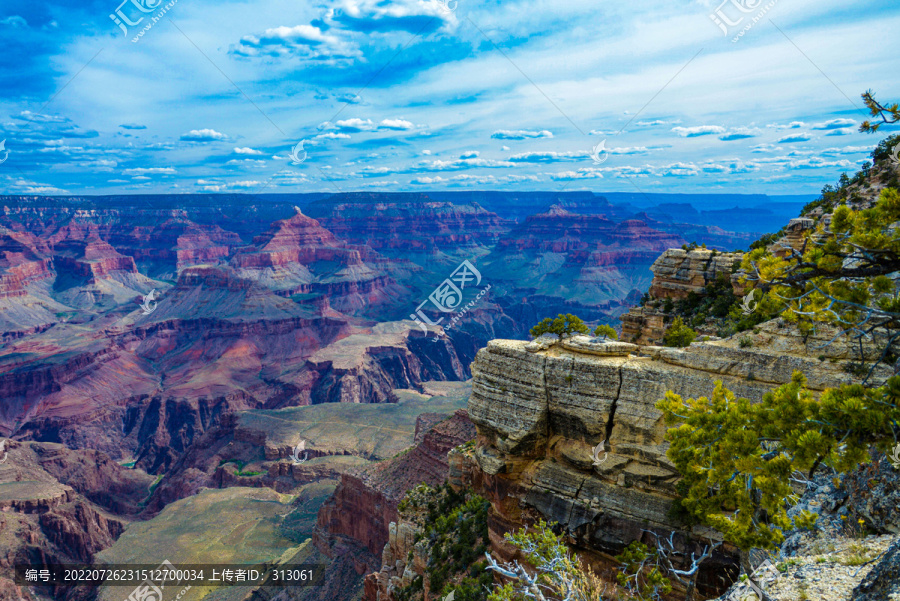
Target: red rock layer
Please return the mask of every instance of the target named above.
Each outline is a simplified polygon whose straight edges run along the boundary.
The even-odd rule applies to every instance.
[[[5,228],[0,228],[0,298],[25,295],[27,286],[45,279],[52,278],[51,261],[47,257],[49,250],[44,243],[31,234],[11,231]]]
[[[358,252],[344,248],[344,244],[316,221],[298,212],[292,218],[275,222],[268,233],[253,238],[253,247],[242,249],[232,262],[235,267],[246,268],[276,267],[294,263],[308,264],[317,260],[338,262],[344,265],[357,265],[362,263]]]
[[[241,245],[240,237],[235,233],[226,231],[215,225],[200,225],[192,222],[183,216],[179,215],[157,224],[111,228],[107,235],[107,240],[122,253],[132,256],[139,263],[155,264],[170,270],[181,269],[189,265],[205,263],[214,263],[228,256],[233,248]]]
[[[7,544],[0,548],[0,599],[34,598],[11,585],[13,566],[41,561],[48,563],[90,562],[97,552],[111,545],[124,532],[125,524],[133,518],[153,478],[143,473],[120,466],[101,453],[69,449],[61,445],[48,443],[7,441],[8,458],[0,467],[0,481],[4,482],[6,498],[0,502],[0,535]]]
[[[123,255],[117,251],[108,243],[100,239],[94,231],[84,232],[80,230],[69,230],[66,237],[62,239],[54,238],[53,248],[54,258],[54,266],[58,272],[62,272],[94,282],[100,279],[105,279],[114,271],[123,271],[138,274],[133,257]],[[84,238],[74,237],[83,234]]]
[[[455,447],[475,437],[475,429],[465,410],[459,410],[451,418],[437,424],[424,435],[421,442],[409,452],[369,467],[343,474],[339,485],[332,497],[320,509],[313,541],[322,552],[329,555],[333,540],[340,537],[354,539],[378,558],[388,540],[388,524],[398,519],[397,506],[408,490],[423,482],[432,486],[442,484],[448,477],[447,453]],[[420,416],[420,420],[429,420],[430,416]]]
[[[499,249],[532,250],[559,253],[575,253],[585,261],[597,265],[609,264],[614,258],[621,259],[636,251],[660,251],[683,242],[679,237],[650,227],[642,221],[634,220],[615,222],[602,215],[591,215],[571,213],[558,206],[554,206],[546,213],[531,216],[522,224],[514,228],[498,245]],[[590,259],[592,252],[618,251],[614,257]]]
[[[354,194],[336,197],[315,203],[306,209],[316,216],[324,226],[341,238],[359,244],[365,244],[376,250],[405,250],[431,253],[438,249],[456,250],[459,246],[480,245],[493,245],[509,228],[510,223],[474,203],[466,206],[434,201],[425,195],[415,195],[399,200],[394,196],[387,198],[374,194]]]

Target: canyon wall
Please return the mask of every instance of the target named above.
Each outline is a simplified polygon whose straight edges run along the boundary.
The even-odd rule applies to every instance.
[[[357,558],[368,558],[365,585],[365,598],[375,601],[379,590],[386,591],[398,573],[398,564],[391,552],[390,540],[394,537],[399,520],[398,505],[407,492],[421,482],[436,487],[447,480],[449,467],[447,457],[450,450],[475,437],[475,429],[466,412],[462,410],[447,418],[432,414],[423,414],[417,421],[417,445],[393,459],[342,474],[340,483],[333,495],[320,509],[313,539],[317,547],[327,556],[336,560],[342,555],[350,554]]]
[[[475,430],[466,412],[462,410],[447,418],[424,413],[417,421],[417,437],[421,440],[415,447],[393,459],[342,474],[340,483],[332,498],[320,509],[315,537],[316,545],[326,553],[335,538],[349,538],[359,542],[375,555],[380,556],[388,538],[388,523],[398,520],[397,505],[409,489],[422,482],[434,486],[446,481],[448,471],[447,454],[453,448],[473,438]]]
[[[703,295],[705,287],[720,277],[729,278],[735,290],[740,291],[740,285],[733,276],[743,257],[743,253],[720,253],[716,251],[700,248],[690,250],[676,249],[667,250],[656,259],[650,268],[654,276],[647,296],[650,301],[668,299],[672,301],[686,299],[690,294]],[[658,303],[646,302],[641,306],[634,307],[620,317],[622,324],[621,340],[646,345],[661,344],[671,317]]]
[[[684,349],[632,345],[577,336],[557,343],[496,340],[480,351],[472,367],[474,380],[468,411],[479,432],[473,453],[452,455],[450,480],[457,486],[470,486],[493,504],[489,522],[492,543],[500,555],[513,555],[502,535],[540,519],[559,523],[571,544],[602,567],[631,540],[645,539],[647,529],[664,535],[682,528],[669,511],[676,496],[677,471],[666,456],[665,425],[655,404],[669,389],[685,397],[708,396],[718,379],[739,396],[758,401],[774,386],[788,381],[796,369],[805,372],[814,391],[852,381],[841,362],[819,361],[815,347],[825,339],[822,335],[804,343],[791,327],[776,320],[762,325],[745,349],[732,340],[696,344]],[[699,584],[703,590],[721,590],[736,573],[734,548],[726,546],[702,567]],[[605,451],[596,464],[592,459],[592,448],[605,440]],[[712,532],[695,528],[690,536],[717,536]]]

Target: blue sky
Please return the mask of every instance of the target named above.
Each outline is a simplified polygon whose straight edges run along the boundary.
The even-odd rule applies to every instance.
[[[865,112],[858,95],[870,87],[883,102],[900,100],[900,4],[888,1],[786,0],[646,1],[638,3],[583,1],[338,0],[321,3],[273,0],[96,0],[76,2],[5,0],[0,8],[0,138],[9,154],[0,167],[0,193],[55,194],[354,191],[358,190],[515,189],[674,192],[814,193],[845,171],[854,172],[881,136],[856,132]]]

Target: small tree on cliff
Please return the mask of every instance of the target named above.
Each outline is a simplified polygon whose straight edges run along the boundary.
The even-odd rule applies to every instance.
[[[606,324],[602,324],[596,327],[593,333],[596,337],[603,336],[610,339],[618,340],[618,334],[616,330],[611,326]]]
[[[781,315],[787,321],[797,323],[803,333],[811,332],[819,322],[836,326],[858,343],[858,360],[872,360],[868,375],[882,362],[896,360],[895,342],[900,338],[900,288],[892,275],[900,269],[900,236],[896,235],[896,224],[900,219],[900,191],[886,187],[872,209],[854,210],[845,204],[835,207],[828,229],[822,224],[809,234],[801,250],[786,248],[777,255],[764,248],[755,249],[744,258],[744,267],[755,286],[782,301],[787,308]]]
[[[560,339],[573,334],[588,334],[590,331],[587,325],[579,318],[572,314],[559,314],[556,319],[546,318],[530,330],[531,337],[536,338],[544,334],[555,334]]]
[[[573,557],[560,536],[553,533],[549,525],[542,520],[532,529],[522,529],[514,534],[506,533],[505,540],[521,551],[527,560],[527,566],[517,561],[500,564],[488,552],[486,556],[488,563],[487,568],[508,579],[504,584],[496,586],[487,601],[604,601],[607,597],[607,586],[589,569],[581,566],[577,557]]]
[[[818,399],[808,390],[806,378],[797,371],[790,382],[766,394],[759,404],[737,397],[718,381],[710,398],[684,399],[671,391],[657,405],[668,422],[680,424],[668,430],[666,438],[672,443],[667,454],[682,474],[680,508],[686,513],[689,522],[705,524],[721,532],[725,539],[745,552],[753,548],[774,549],[783,542],[785,530],[814,526],[814,515],[804,511],[792,520],[787,511],[797,500],[791,485],[792,478],[802,482],[813,477],[820,466],[827,466],[839,472],[847,472],[870,460],[869,450],[872,446],[886,453],[900,436],[900,377],[892,377],[883,387],[869,388],[856,384],[825,390]],[[747,574],[752,573],[746,553],[742,553],[742,566]]]
[[[665,332],[663,340],[665,346],[674,347],[688,347],[696,337],[696,332],[685,324],[681,317],[676,317],[671,325]]]
[[[871,208],[855,209],[864,200],[852,186],[867,183],[871,170],[868,164],[852,178],[842,176],[838,187],[826,186],[821,198],[806,207],[833,211],[829,225],[823,219],[814,229],[807,231],[799,249],[784,245],[773,252],[763,245],[745,254],[742,265],[748,284],[764,293],[764,297],[782,307],[782,318],[798,325],[804,334],[812,332],[819,323],[834,325],[853,340],[861,367],[863,362],[871,361],[866,378],[870,378],[879,363],[894,363],[900,354],[900,286],[895,275],[900,269],[900,241],[897,224],[900,219],[900,191],[890,187],[884,189]],[[900,134],[881,140],[871,154],[873,163],[896,182],[893,151],[900,143]],[[883,106],[876,102],[870,91],[863,96],[873,115],[881,115],[885,123],[892,123],[900,119],[897,105]],[[866,122],[860,127],[862,131],[877,131],[879,125]]]
[[[659,557],[656,550],[651,549],[639,541],[632,541],[615,559],[620,562],[620,569],[617,575],[617,581],[632,597],[643,601],[656,600],[672,591],[671,583],[662,573],[659,567]]]

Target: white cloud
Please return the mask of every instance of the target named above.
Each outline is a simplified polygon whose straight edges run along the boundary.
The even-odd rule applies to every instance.
[[[801,133],[785,136],[776,141],[778,143],[793,143],[810,141],[813,137],[807,133]]]
[[[381,129],[395,130],[399,131],[412,129],[415,127],[413,123],[402,119],[385,119],[381,121],[379,125]]]
[[[369,119],[350,118],[352,119],[340,120],[335,123],[335,124],[338,129],[345,132],[352,132],[354,133],[366,131],[373,131],[376,129],[376,125]]]
[[[131,168],[123,171],[123,175],[129,175],[142,176],[148,174],[157,174],[168,175],[176,173],[176,169],[170,167],[160,168],[152,167],[154,168]]]
[[[262,151],[256,150],[252,148],[246,147],[234,147],[234,154],[249,155],[261,155],[265,154]]]
[[[261,167],[265,167],[268,163],[264,160],[252,159],[246,158],[248,159],[233,159],[226,162],[225,164],[229,166]]]
[[[192,130],[186,134],[183,134],[179,139],[183,141],[194,141],[198,142],[217,141],[228,139],[228,136],[213,129],[202,129],[198,130]]]
[[[231,52],[236,55],[246,57],[282,57],[294,55],[309,59],[327,59],[350,58],[359,56],[360,52],[355,43],[324,32],[318,27],[311,25],[297,25],[292,27],[282,26],[267,29],[260,35],[249,35],[242,37],[239,44],[231,46]]]
[[[692,163],[677,162],[664,167],[662,169],[659,174],[663,176],[673,176],[678,177],[699,175],[700,172],[698,167]]]
[[[27,27],[27,21],[22,17],[18,15],[14,15],[1,20],[0,21],[0,25],[7,25],[13,27],[20,27],[22,28]]]
[[[844,128],[858,124],[855,120],[846,118],[840,118],[838,119],[834,119],[819,123],[814,124],[810,127],[815,130],[831,130]]]
[[[491,133],[491,138],[496,139],[522,140],[526,139],[547,138],[553,138],[553,133],[548,130],[535,131],[529,130],[517,130],[513,131],[507,130],[499,130]]]
[[[727,130],[721,126],[705,125],[703,126],[684,127],[680,126],[672,128],[672,131],[682,137],[695,137],[716,134],[724,134]]]
[[[731,141],[751,138],[759,136],[761,132],[758,128],[737,127],[739,128],[734,128],[719,137],[720,140],[727,141]]]
[[[584,168],[576,171],[567,171],[550,174],[550,178],[555,181],[563,181],[587,179],[600,179],[604,177],[600,169],[592,168]]]
[[[805,122],[800,121],[793,121],[787,124],[770,124],[765,127],[770,128],[777,130],[792,129],[798,129],[806,126]]]

